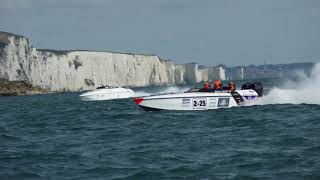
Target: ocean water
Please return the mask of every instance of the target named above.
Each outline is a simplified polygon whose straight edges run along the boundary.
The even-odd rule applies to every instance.
[[[267,91],[265,97],[260,101],[249,106],[208,111],[173,111],[145,112],[135,105],[132,99],[95,102],[84,102],[80,100],[77,93],[68,93],[13,97],[0,97],[0,179],[204,179],[320,179],[320,104],[318,90],[320,84],[316,73],[310,77],[298,81],[278,80],[262,80]],[[154,87],[152,88],[138,89],[138,93],[145,95],[156,92],[183,91],[188,87]],[[315,91],[311,97],[309,89],[301,88],[300,83]]]

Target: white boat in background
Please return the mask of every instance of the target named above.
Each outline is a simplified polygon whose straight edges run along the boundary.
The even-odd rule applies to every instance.
[[[147,111],[164,110],[206,110],[222,108],[228,108],[233,107],[240,106],[261,96],[263,92],[263,88],[261,83],[256,82],[254,83],[248,83],[242,86],[242,90],[236,90],[232,92],[226,90],[211,92],[204,92],[197,89],[192,89],[186,92],[182,93],[161,94],[141,97],[135,98],[135,103],[143,109]]]
[[[81,100],[86,101],[97,101],[106,100],[121,99],[135,97],[135,93],[133,90],[125,88],[119,87],[113,87],[105,86],[107,87],[101,86],[103,87],[98,87],[97,89],[92,91],[86,92],[80,95]]]

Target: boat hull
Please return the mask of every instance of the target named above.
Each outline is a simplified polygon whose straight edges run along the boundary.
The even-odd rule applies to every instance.
[[[106,100],[121,99],[130,98],[135,96],[135,92],[130,89],[120,88],[115,88],[111,89],[99,89],[81,94],[80,96],[81,100],[86,101],[101,101]]]
[[[237,102],[234,99],[230,93],[181,93],[179,94],[168,94],[160,95],[145,97],[136,98],[135,101],[141,108],[147,111],[164,110],[206,110],[222,108],[227,108],[234,107],[238,106]]]

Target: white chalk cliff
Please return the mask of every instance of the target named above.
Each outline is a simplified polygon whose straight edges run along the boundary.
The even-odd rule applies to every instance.
[[[67,51],[45,50],[32,48],[27,38],[9,33],[0,32],[0,78],[12,81],[25,81],[35,86],[47,89],[51,91],[77,91],[93,89],[100,85],[121,86],[138,86],[161,85],[169,85],[187,83],[194,83],[202,81],[217,79],[225,79],[225,73],[223,67],[199,69],[197,64],[193,63],[180,65],[175,65],[172,61],[164,60],[154,55],[140,55],[120,53],[85,51]]]

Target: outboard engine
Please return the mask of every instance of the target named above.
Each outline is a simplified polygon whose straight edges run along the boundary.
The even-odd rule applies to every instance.
[[[242,85],[242,90],[249,89],[255,90],[257,93],[260,98],[263,94],[263,86],[261,82],[256,82],[252,83],[248,82],[247,83]]]

